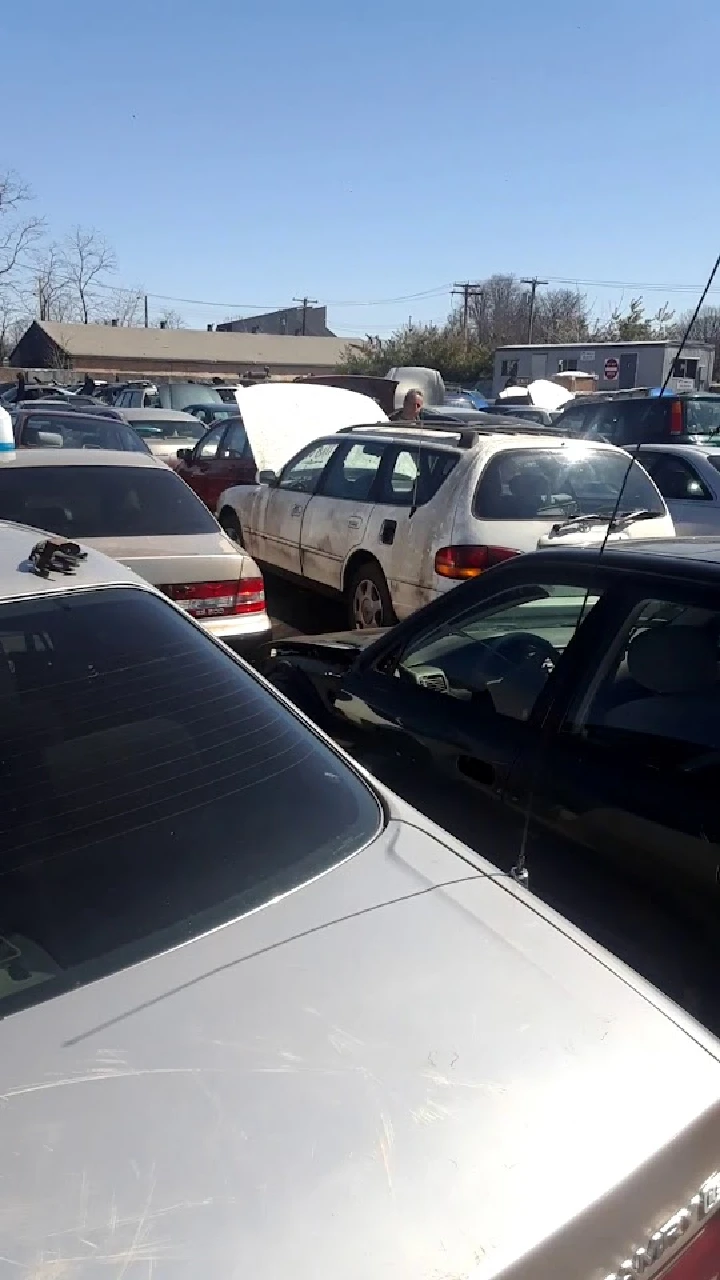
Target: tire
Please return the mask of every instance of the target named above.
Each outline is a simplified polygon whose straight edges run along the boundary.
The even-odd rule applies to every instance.
[[[236,515],[231,509],[226,507],[218,514],[218,521],[221,526],[230,539],[238,545],[244,547],[241,527]]]
[[[352,629],[365,629],[373,627],[389,627],[397,621],[385,575],[377,561],[368,560],[359,564],[351,575],[346,591],[346,600],[349,624]]]

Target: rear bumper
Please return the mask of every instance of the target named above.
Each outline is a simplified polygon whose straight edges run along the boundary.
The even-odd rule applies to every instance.
[[[245,655],[255,654],[272,640],[272,625],[267,613],[255,615],[199,620],[201,625],[214,637],[221,640],[236,652]]]

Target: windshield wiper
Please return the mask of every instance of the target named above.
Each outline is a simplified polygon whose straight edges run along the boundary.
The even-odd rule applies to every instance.
[[[630,511],[618,513],[613,519],[609,513],[591,513],[570,517],[565,521],[553,525],[551,532],[555,534],[568,532],[597,524],[609,523],[611,530],[622,528],[638,520],[662,517],[663,513],[646,509],[638,509]]]

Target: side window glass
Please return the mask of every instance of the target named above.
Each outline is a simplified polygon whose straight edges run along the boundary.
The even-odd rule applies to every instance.
[[[701,501],[710,499],[711,495],[693,467],[681,459],[667,454],[650,452],[640,455],[641,463],[649,473],[666,501]]]
[[[224,444],[224,452],[227,457],[231,459],[241,459],[246,455],[247,449],[247,438],[244,426],[240,423],[237,423],[228,429]]]
[[[570,409],[563,413],[560,425],[562,429],[572,435],[586,435],[588,423],[587,407],[578,406]]]
[[[287,465],[281,474],[278,484],[278,488],[312,495],[327,464],[338,446],[336,442],[322,442],[316,445],[311,446]]]
[[[368,500],[386,446],[373,443],[357,443],[339,451],[328,469],[323,486],[323,495],[336,498],[362,502]]]
[[[421,506],[433,497],[450,474],[458,459],[451,453],[423,449],[397,448],[387,460],[378,501],[383,504],[409,506],[414,502],[417,507]]]
[[[225,428],[221,426],[213,429],[209,432],[198,445],[196,451],[196,456],[204,460],[208,460],[216,458]]]
[[[720,611],[690,607],[659,599],[643,601],[635,610],[567,724],[567,730],[614,751],[626,751],[652,767],[678,767],[692,774],[712,768],[720,775],[720,770],[720,735]]]
[[[404,651],[394,673],[396,677],[445,695],[518,720],[527,721],[538,698],[579,625],[597,603],[599,596],[576,586],[532,584],[476,606],[425,632]]]

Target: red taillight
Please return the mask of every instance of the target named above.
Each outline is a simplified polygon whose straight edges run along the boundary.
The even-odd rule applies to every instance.
[[[194,617],[199,619],[260,613],[265,611],[264,585],[261,576],[236,580],[185,584],[174,584],[161,588],[167,595]]]
[[[516,550],[497,546],[475,545],[457,545],[440,548],[435,555],[435,572],[441,576],[454,579],[465,579],[474,577],[493,566],[521,554]]]
[[[683,405],[681,400],[673,400],[671,404],[670,413],[670,435],[682,435],[684,430],[683,411]]]

